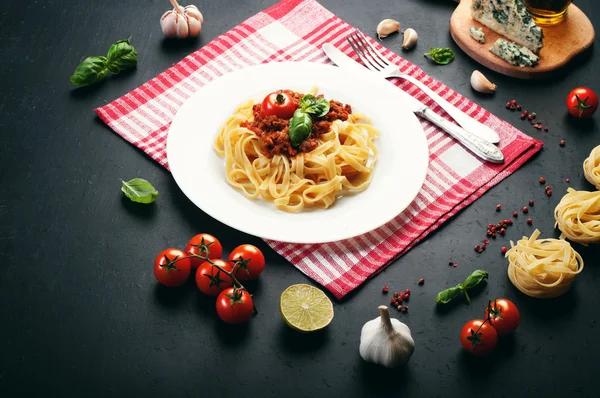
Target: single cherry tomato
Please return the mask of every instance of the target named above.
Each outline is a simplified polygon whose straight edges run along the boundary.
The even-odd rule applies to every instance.
[[[159,253],[154,263],[154,275],[160,284],[171,287],[180,286],[184,284],[188,278],[191,272],[191,262],[189,258],[185,258],[186,254],[179,249],[173,248],[168,248]]]
[[[262,103],[261,110],[262,115],[266,116],[273,115],[279,118],[286,119],[291,119],[297,107],[297,106],[290,96],[286,93],[280,90],[267,94]]]
[[[232,324],[238,324],[245,323],[252,315],[254,307],[252,299],[249,293],[245,290],[232,287],[222,291],[217,298],[216,305],[217,314],[224,322]]]
[[[263,272],[265,264],[265,258],[262,252],[255,246],[248,244],[237,246],[230,254],[228,259],[232,264],[237,262],[236,278],[244,281],[257,279],[259,275]]]
[[[222,255],[222,245],[215,237],[209,234],[203,233],[191,238],[186,247],[186,253],[189,253],[199,255],[212,259],[219,259]],[[203,259],[191,257],[191,260],[193,269],[198,268],[204,261]]]
[[[475,355],[484,355],[490,353],[496,347],[498,336],[496,331],[489,323],[482,320],[472,320],[465,324],[460,334],[460,340],[462,345],[466,350]]]
[[[484,319],[488,317],[488,312],[490,312],[490,322],[499,335],[505,335],[514,332],[520,324],[520,313],[514,303],[506,299],[497,299],[492,302],[489,305],[485,310],[484,315]]]
[[[580,87],[573,90],[567,95],[566,103],[569,113],[577,118],[587,118],[592,116],[598,108],[598,96],[589,88]]]
[[[196,283],[200,291],[201,291],[205,294],[212,296],[216,296],[223,290],[232,286],[233,284],[232,279],[218,268],[207,261],[204,261],[198,268],[195,275]],[[219,259],[211,259],[212,262],[229,272],[232,270],[232,264]]]

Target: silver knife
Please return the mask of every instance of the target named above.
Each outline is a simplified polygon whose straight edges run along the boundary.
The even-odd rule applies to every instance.
[[[504,157],[502,151],[495,145],[465,130],[460,126],[445,119],[437,114],[427,106],[400,89],[401,90],[397,90],[403,101],[410,110],[417,115],[430,121],[441,128],[456,139],[473,153],[488,162],[500,164],[504,162]],[[336,64],[340,67],[347,68],[353,68],[361,73],[370,73],[366,69],[335,47],[329,43],[325,43],[322,48],[326,55]]]

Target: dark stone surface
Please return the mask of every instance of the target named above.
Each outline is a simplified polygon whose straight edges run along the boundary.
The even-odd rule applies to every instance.
[[[200,39],[188,42],[164,41],[157,21],[169,5],[167,1],[149,0],[26,1],[4,0],[0,17],[1,80],[0,115],[2,133],[0,181],[0,396],[80,397],[133,396],[395,396],[417,397],[598,396],[595,377],[600,346],[598,339],[598,249],[577,246],[587,265],[569,293],[555,300],[538,300],[522,296],[509,282],[499,247],[539,228],[545,236],[554,236],[552,211],[566,189],[565,177],[575,189],[592,189],[583,176],[581,163],[599,141],[597,118],[579,123],[568,117],[563,100],[572,87],[583,85],[599,90],[597,45],[562,76],[546,82],[522,81],[482,70],[499,86],[496,95],[488,98],[472,91],[467,80],[477,64],[456,48],[447,29],[454,4],[447,0],[385,0],[363,1],[322,0],[322,4],[353,25],[371,33],[382,18],[396,18],[420,32],[418,47],[404,56],[430,74],[547,144],[542,153],[445,225],[386,270],[343,301],[334,303],[336,317],[325,332],[302,336],[287,328],[278,313],[279,294],[292,283],[313,283],[259,240],[216,222],[195,207],[178,189],[168,172],[112,132],[97,119],[91,110],[137,87],[204,44],[275,1],[247,0],[195,1],[207,19]],[[228,328],[217,319],[212,299],[200,296],[193,284],[174,290],[159,288],[150,269],[155,256],[163,247],[182,246],[197,232],[209,232],[220,238],[227,251],[246,241],[262,248],[269,266],[253,290],[260,314],[243,328]],[[397,315],[411,327],[416,343],[416,352],[405,370],[390,372],[365,364],[358,355],[359,332],[364,322],[377,316],[377,306],[388,301],[381,293],[381,286],[414,290],[408,315]],[[515,335],[502,340],[494,354],[481,360],[462,352],[457,336],[464,322],[481,316],[488,297],[507,297],[521,309],[522,323]],[[104,53],[112,42],[131,35],[139,54],[139,69],[86,89],[73,89],[67,78],[83,56]],[[458,303],[441,312],[432,303],[436,292],[458,282],[477,267],[490,271],[490,282],[470,305]],[[503,218],[531,199],[537,200],[530,212],[535,226],[526,226],[523,218],[480,256],[473,251],[488,223],[496,221],[495,204],[504,204]],[[162,194],[153,206],[137,206],[122,198],[119,179],[141,176],[153,182]],[[549,133],[538,132],[504,109],[504,102],[514,98],[536,112],[550,128]],[[429,46],[449,46],[458,54],[451,66],[436,66],[421,56]],[[593,0],[576,2],[597,26],[600,9]],[[549,199],[537,182],[543,175],[556,193]],[[400,36],[387,39],[384,45],[399,52]],[[459,262],[457,269],[447,266],[449,259]],[[420,276],[426,278],[424,287],[415,285]],[[557,144],[562,137],[568,142],[563,149]]]

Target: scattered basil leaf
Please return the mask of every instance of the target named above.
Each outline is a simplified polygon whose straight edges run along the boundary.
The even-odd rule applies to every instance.
[[[113,44],[108,51],[107,55],[108,63],[108,68],[112,73],[116,74],[123,70],[134,68],[137,64],[137,53],[133,46],[129,42],[128,40],[120,40]]]
[[[461,294],[462,291],[468,304],[471,301],[467,293],[467,289],[471,289],[477,286],[483,281],[488,279],[489,275],[486,271],[480,270],[476,270],[470,275],[466,278],[465,282],[461,283],[454,287],[439,292],[435,299],[436,304],[445,304],[449,302]]]
[[[480,270],[476,270],[468,277],[467,278],[463,284],[464,288],[467,289],[471,289],[475,287],[481,283],[481,281],[488,279],[489,275],[486,271]]]
[[[73,84],[79,86],[87,86],[98,82],[106,78],[109,71],[116,75],[123,70],[132,68],[137,65],[137,53],[133,46],[129,44],[128,40],[120,40],[113,44],[108,51],[107,57],[99,56],[93,56],[87,58],[77,66],[70,79]]]
[[[75,85],[80,86],[85,86],[93,84],[104,79],[108,75],[107,58],[102,56],[91,56],[93,57],[88,57],[78,65],[73,73],[70,77],[70,81]]]
[[[134,202],[148,204],[154,202],[160,193],[153,187],[151,183],[146,180],[139,178],[135,178],[129,181],[122,181],[122,186],[121,190],[128,198]]]
[[[430,56],[433,61],[438,64],[444,65],[448,64],[454,60],[455,56],[453,52],[450,48],[436,48],[430,47],[430,51],[424,54],[425,57]]]
[[[456,297],[461,293],[463,289],[461,284],[460,284],[455,287],[447,289],[443,291],[439,292],[435,299],[436,304],[445,304],[449,302]]]
[[[292,146],[297,147],[304,141],[310,137],[312,125],[312,120],[310,116],[301,109],[297,109],[294,114],[289,124],[289,135]]]
[[[306,94],[300,101],[300,108],[306,113],[315,115],[317,117],[323,117],[329,112],[330,108],[330,103],[324,98],[318,98],[310,94]]]

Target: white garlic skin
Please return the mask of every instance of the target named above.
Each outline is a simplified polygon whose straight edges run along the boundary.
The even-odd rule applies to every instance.
[[[417,32],[413,29],[409,28],[404,31],[404,35],[403,42],[401,48],[407,50],[411,49],[415,46],[417,42],[418,36]]]
[[[496,85],[492,83],[478,70],[474,70],[471,76],[470,81],[472,87],[475,90],[482,93],[494,93],[496,90]]]
[[[408,326],[396,319],[390,319],[387,306],[379,306],[381,316],[366,323],[361,330],[360,345],[359,351],[362,358],[366,361],[381,365],[390,368],[397,368],[407,363],[414,351],[415,344]]]
[[[203,16],[195,5],[189,5],[185,7],[180,6],[175,2],[175,8],[164,13],[160,20],[161,29],[164,35],[169,38],[179,38],[181,39],[197,37],[201,31],[203,20]]]
[[[400,24],[398,21],[390,19],[383,19],[378,25],[376,29],[377,34],[379,40],[386,37],[392,33],[400,31]]]

